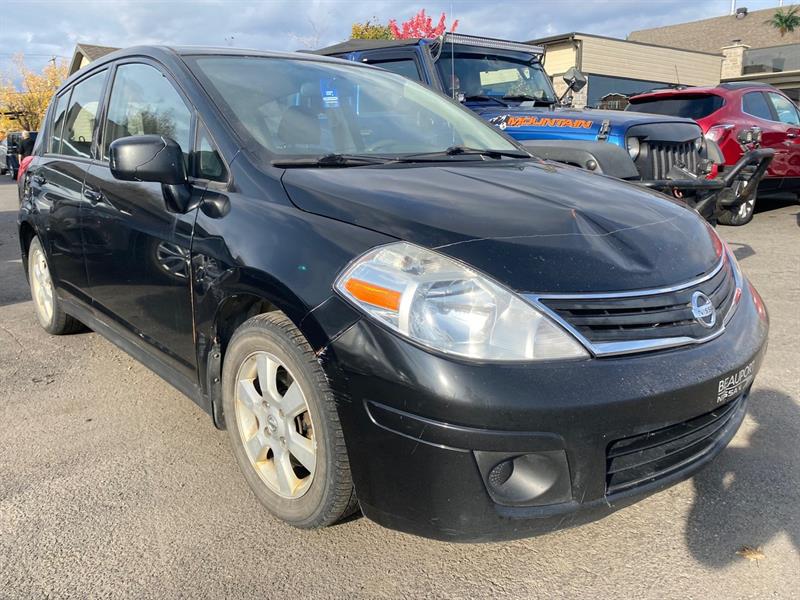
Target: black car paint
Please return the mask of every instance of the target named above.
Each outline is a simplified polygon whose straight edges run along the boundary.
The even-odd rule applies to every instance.
[[[332,291],[333,280],[355,257],[376,246],[402,238],[427,246],[477,267],[511,288],[524,291],[613,291],[681,282],[709,270],[716,258],[708,229],[696,214],[661,196],[567,167],[532,161],[486,161],[463,164],[286,170],[275,168],[246,151],[175,51],[144,47],[111,54],[90,69],[140,57],[164,70],[202,119],[229,168],[228,182],[192,181],[198,207],[185,214],[169,213],[156,185],[113,181],[106,162],[99,159],[63,159],[41,153],[27,172],[31,194],[23,195],[19,217],[22,257],[33,234],[42,238],[65,308],[198,402],[223,427],[218,384],[227,340],[235,326],[255,310],[280,309],[297,325],[316,351],[335,391],[357,490],[365,514],[383,524],[430,537],[459,541],[519,537],[593,519],[693,473],[705,460],[623,497],[607,498],[604,491],[605,447],[611,440],[693,417],[713,408],[717,380],[754,360],[756,371],[765,347],[767,322],[756,315],[755,297],[746,284],[740,306],[724,336],[697,346],[627,357],[506,365],[453,359],[425,350],[371,322]],[[567,450],[573,500],[561,506],[507,507],[492,503],[476,467],[473,451],[518,452],[555,448]],[[148,266],[148,253],[163,240],[189,250],[188,278],[179,281]],[[427,423],[416,436],[397,433],[397,423]],[[628,197],[635,197],[637,210],[625,210]],[[80,71],[65,86],[85,76]]]

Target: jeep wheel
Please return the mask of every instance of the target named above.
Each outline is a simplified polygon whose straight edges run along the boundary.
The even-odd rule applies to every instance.
[[[754,213],[754,209],[756,201],[755,193],[750,199],[735,209],[724,210],[718,217],[718,223],[731,226],[741,226],[747,224],[752,220]]]
[[[54,286],[45,254],[41,244],[38,238],[34,238],[29,246],[28,257],[28,275],[31,293],[37,317],[42,327],[50,334],[59,335],[74,333],[81,330],[83,326],[80,322],[64,312]]]
[[[353,512],[356,502],[343,436],[333,395],[312,348],[288,318],[281,313],[268,313],[251,318],[235,332],[224,358],[223,379],[223,408],[230,439],[236,459],[249,485],[257,497],[275,516],[296,527],[313,528],[329,525]]]

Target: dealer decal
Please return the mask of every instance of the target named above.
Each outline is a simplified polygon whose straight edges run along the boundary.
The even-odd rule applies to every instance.
[[[721,379],[718,383],[717,405],[723,403],[729,399],[740,395],[753,379],[754,362],[751,362],[734,374]]]
[[[518,117],[510,115],[502,115],[491,118],[489,122],[501,129],[505,129],[508,127],[547,127],[562,128],[585,129],[590,129],[594,122],[590,120],[563,118],[550,118],[530,116],[522,116]]]

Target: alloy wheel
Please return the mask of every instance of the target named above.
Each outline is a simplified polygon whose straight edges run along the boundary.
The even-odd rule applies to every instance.
[[[313,479],[316,465],[317,451],[313,425],[307,401],[299,384],[286,366],[275,356],[266,352],[255,352],[244,360],[237,373],[235,396],[235,419],[244,448],[252,466],[269,489],[283,498],[294,499],[301,497],[309,488]]]
[[[52,281],[44,254],[40,248],[35,248],[31,257],[31,284],[33,300],[40,315],[45,323],[51,323],[54,309],[54,291]]]

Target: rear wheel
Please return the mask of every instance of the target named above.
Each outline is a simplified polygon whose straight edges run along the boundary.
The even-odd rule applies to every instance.
[[[752,220],[754,213],[754,209],[756,202],[756,193],[750,199],[736,208],[724,210],[718,217],[718,223],[731,226],[741,226],[747,224]]]
[[[83,329],[82,324],[71,316],[65,313],[55,290],[44,250],[38,238],[33,238],[28,250],[28,272],[30,288],[37,317],[42,327],[50,334],[59,335],[74,333]]]
[[[332,392],[313,351],[300,332],[284,314],[275,312],[252,317],[236,331],[225,354],[223,373],[223,405],[229,437],[238,463],[249,485],[259,500],[277,517],[297,527],[312,528],[329,525],[353,512],[356,502],[343,436]]]

